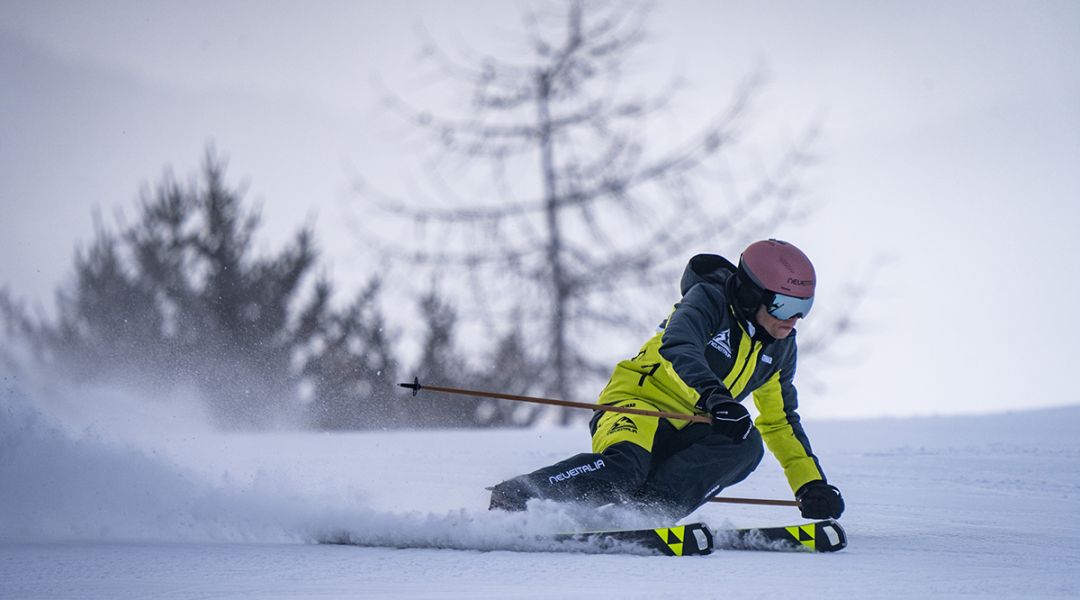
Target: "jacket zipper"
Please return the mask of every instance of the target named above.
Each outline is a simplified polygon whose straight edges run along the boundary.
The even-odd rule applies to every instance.
[[[750,362],[750,360],[754,353],[757,342],[752,341],[750,350],[747,355],[746,359],[742,365],[737,375],[732,381],[732,387],[735,387],[745,371]]]

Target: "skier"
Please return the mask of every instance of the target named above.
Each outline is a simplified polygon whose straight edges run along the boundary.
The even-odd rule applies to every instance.
[[[682,298],[656,334],[642,346],[636,357],[619,362],[599,398],[600,404],[711,417],[711,424],[597,410],[591,421],[592,450],[493,486],[489,509],[525,510],[528,499],[537,498],[595,504],[634,503],[677,520],[689,514],[719,491],[747,478],[763,457],[763,441],[779,461],[805,518],[839,518],[845,507],[840,491],[828,482],[800,422],[793,379],[796,365],[795,323],[812,309],[816,281],[814,267],[802,251],[786,242],[771,239],[750,244],[741,255],[738,268],[722,256],[703,254],[692,257],[681,280]],[[752,393],[759,415],[753,424],[741,401]]]

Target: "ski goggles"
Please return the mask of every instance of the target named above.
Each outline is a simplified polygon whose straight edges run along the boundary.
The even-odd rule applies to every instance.
[[[804,318],[809,313],[813,303],[813,297],[807,298],[799,298],[778,293],[774,293],[772,299],[766,303],[766,310],[772,316],[780,320],[786,320],[796,317]]]

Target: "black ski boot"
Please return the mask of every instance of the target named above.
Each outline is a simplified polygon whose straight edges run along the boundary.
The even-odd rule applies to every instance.
[[[518,512],[526,510],[526,504],[528,500],[534,496],[527,491],[525,483],[516,479],[512,479],[498,484],[490,488],[491,494],[489,510],[501,510],[513,512]]]

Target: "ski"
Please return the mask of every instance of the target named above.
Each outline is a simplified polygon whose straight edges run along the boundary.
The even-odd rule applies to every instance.
[[[647,554],[669,556],[700,556],[709,554],[716,550],[746,550],[802,552],[835,552],[847,546],[846,532],[834,519],[803,524],[777,527],[714,529],[703,523],[646,529],[597,531],[559,534],[552,536],[538,536],[532,540],[509,540],[504,543],[481,543],[443,538],[427,541],[388,538],[384,536],[367,536],[342,531],[334,534],[321,536],[316,543],[377,547],[450,549],[489,551],[498,550],[536,552],[556,552],[563,551],[614,554]]]
[[[649,553],[673,556],[707,555],[713,550],[713,534],[709,527],[701,522],[686,525],[649,529],[600,531],[556,535],[555,540],[581,542],[601,552],[618,552],[629,546],[635,546]]]
[[[601,552],[617,552],[627,544],[632,544],[652,553],[669,556],[709,555],[714,549],[727,550],[789,551],[800,552],[833,552],[843,549],[847,544],[846,532],[834,519],[797,525],[773,527],[713,529],[703,523],[696,523],[680,526],[650,529],[588,532],[556,536],[561,542],[570,540],[588,543]]]
[[[834,552],[844,549],[847,545],[846,532],[837,521],[829,519],[804,524],[787,526],[755,528],[725,529],[713,530],[714,546],[720,549],[780,551],[825,552]]]

